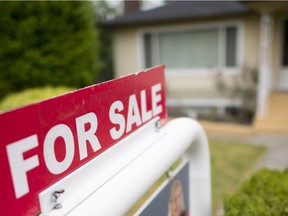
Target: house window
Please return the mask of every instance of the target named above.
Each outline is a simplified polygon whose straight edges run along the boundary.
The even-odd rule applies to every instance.
[[[237,26],[228,26],[226,27],[218,27],[202,29],[196,29],[177,31],[169,31],[146,33],[144,35],[145,67],[150,67],[159,64],[165,64],[168,69],[181,69],[202,68],[225,67],[237,67],[237,52],[238,30]]]

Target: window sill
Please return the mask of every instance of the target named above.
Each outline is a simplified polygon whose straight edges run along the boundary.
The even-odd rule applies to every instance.
[[[228,75],[239,75],[241,71],[241,68],[239,67],[235,68],[203,68],[185,69],[166,69],[166,75],[169,76],[203,76]]]

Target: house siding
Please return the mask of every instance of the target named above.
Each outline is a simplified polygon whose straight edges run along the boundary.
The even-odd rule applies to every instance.
[[[139,48],[138,41],[138,37],[136,29],[125,29],[121,30],[116,30],[114,34],[113,45],[114,72],[116,77],[120,77],[129,74],[134,73],[140,70],[139,61],[140,60],[138,55],[137,55]]]
[[[252,16],[247,16],[242,19],[243,24],[244,28],[243,29],[244,39],[243,46],[244,50],[243,55],[244,59],[243,62],[243,66],[244,66],[250,69],[257,69],[259,64],[259,43],[260,21],[260,17],[256,15],[250,15]]]

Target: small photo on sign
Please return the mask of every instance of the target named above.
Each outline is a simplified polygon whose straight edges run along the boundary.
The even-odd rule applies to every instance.
[[[188,162],[183,162],[177,170],[177,174],[171,179],[166,180],[147,201],[139,210],[137,215],[144,216],[158,215],[161,216],[189,216],[189,172],[189,166]]]
[[[184,216],[188,215],[187,212],[184,201],[184,196],[183,191],[182,184],[180,180],[175,180],[172,185],[168,207],[168,216]]]

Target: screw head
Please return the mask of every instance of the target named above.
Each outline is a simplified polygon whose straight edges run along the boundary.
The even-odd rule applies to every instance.
[[[54,209],[61,209],[63,207],[62,204],[58,203],[56,205],[55,203]]]

